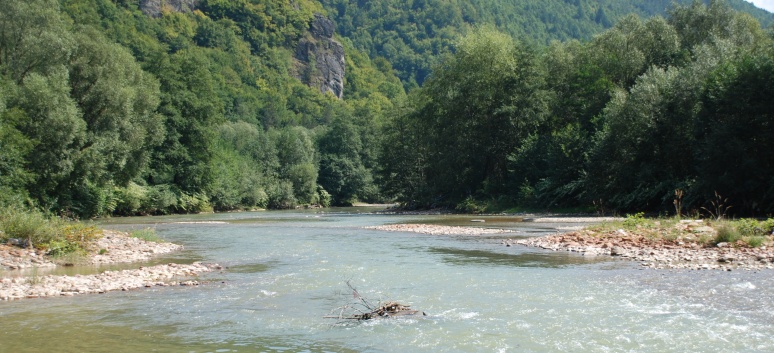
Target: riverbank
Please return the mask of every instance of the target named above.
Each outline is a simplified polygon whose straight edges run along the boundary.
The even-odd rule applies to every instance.
[[[684,221],[670,220],[660,221],[641,218],[555,217],[550,218],[543,217],[528,220],[537,223],[559,223],[590,224],[583,228],[548,236],[503,240],[503,244],[507,246],[517,245],[540,248],[545,250],[575,252],[585,256],[610,256],[637,262],[646,268],[663,269],[723,270],[721,271],[774,269],[774,236],[756,236],[762,242],[756,246],[751,246],[741,239],[730,241],[717,241],[719,228],[733,226],[726,223],[714,223],[699,221]],[[385,231],[408,232],[433,235],[466,235],[509,234],[512,230],[456,226],[446,226],[426,224],[393,224],[365,228]]]
[[[38,269],[42,269],[70,265],[67,258],[56,258],[46,255],[40,250],[19,248],[14,246],[0,245],[0,265],[4,268],[0,272],[0,300],[13,300],[18,299],[63,296],[70,296],[79,294],[102,293],[119,290],[126,290],[156,286],[183,285],[199,285],[198,281],[188,280],[176,281],[177,279],[194,277],[206,272],[220,269],[219,265],[196,263],[188,265],[176,264],[159,265],[119,271],[108,271],[93,275],[58,276],[37,274]],[[148,241],[132,237],[125,233],[104,229],[103,236],[95,240],[91,247],[91,251],[85,256],[77,259],[79,264],[90,265],[142,262],[157,256],[181,250],[182,246],[170,243]],[[15,270],[26,270],[24,274]]]
[[[771,237],[764,241],[770,244],[751,247],[741,241],[713,243],[707,239],[717,239],[719,229],[700,221],[685,221],[663,226],[654,221],[655,226],[647,229],[643,227],[632,230],[620,228],[601,227],[597,228],[591,227],[578,231],[541,237],[522,239],[510,239],[503,242],[506,246],[521,245],[555,251],[577,252],[587,256],[612,256],[639,262],[643,267],[657,269],[721,270],[725,271],[774,269],[774,247],[770,246]]]

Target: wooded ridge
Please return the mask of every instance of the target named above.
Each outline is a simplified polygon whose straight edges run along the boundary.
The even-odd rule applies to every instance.
[[[773,15],[740,0],[668,4],[664,1],[489,1],[197,0],[0,0],[0,207],[27,206],[78,218],[112,215],[157,214],[263,208],[290,208],[302,205],[345,205],[357,200],[369,202],[398,201],[408,207],[447,207],[472,212],[491,207],[595,207],[601,211],[647,210],[675,213],[675,191],[681,189],[680,206],[698,211],[726,198],[738,214],[764,215],[774,212],[771,98],[774,75],[772,33],[761,26],[773,23]]]

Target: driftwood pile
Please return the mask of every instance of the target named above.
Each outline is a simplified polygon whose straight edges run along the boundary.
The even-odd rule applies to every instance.
[[[343,323],[351,320],[360,321],[375,319],[409,316],[427,316],[424,312],[411,309],[409,305],[405,305],[395,301],[379,302],[375,304],[363,296],[347,280],[346,284],[352,292],[354,301],[345,305],[338,307],[331,311],[331,315],[325,316],[325,318],[335,319],[340,320],[336,323]]]

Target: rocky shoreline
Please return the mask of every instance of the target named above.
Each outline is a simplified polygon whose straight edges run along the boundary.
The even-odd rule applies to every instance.
[[[774,246],[764,246],[753,248],[736,244],[722,243],[715,245],[702,244],[694,241],[673,240],[647,237],[637,233],[620,229],[602,232],[583,229],[566,233],[537,237],[503,240],[503,244],[507,246],[520,245],[554,251],[576,252],[585,256],[611,256],[637,262],[645,268],[662,269],[719,270],[725,271],[774,269]],[[469,235],[506,234],[514,232],[510,230],[470,227],[433,225],[429,224],[392,224],[365,228],[385,231],[406,232],[434,235]],[[674,227],[690,237],[710,237],[715,235],[715,230],[699,222],[681,222]],[[558,223],[597,223],[603,221],[616,221],[620,218],[604,219],[598,217],[590,219],[570,218],[542,218],[541,222]]]
[[[618,230],[600,234],[594,234],[587,231],[572,232],[541,237],[522,239],[510,239],[503,242],[506,246],[520,245],[556,251],[565,251],[581,253],[586,256],[613,256],[639,262],[644,268],[658,269],[723,270],[721,271],[774,269],[774,248],[763,246],[758,248],[736,247],[732,244],[722,243],[712,247],[705,247],[697,243],[680,241],[676,242],[647,238],[622,230]]]
[[[156,286],[185,285],[198,285],[199,281],[191,280],[174,281],[175,279],[195,277],[200,274],[220,269],[220,265],[196,263],[188,265],[174,264],[159,265],[119,271],[107,271],[93,275],[77,275],[73,276],[53,275],[38,276],[35,271],[30,275],[15,274],[7,271],[56,267],[58,261],[36,250],[31,250],[5,245],[0,245],[0,296],[0,300],[9,300],[46,297],[71,296],[79,294],[104,293],[111,291],[125,290]],[[98,265],[105,264],[139,262],[146,261],[156,256],[180,250],[183,246],[170,243],[151,242],[129,236],[125,233],[105,229],[102,237],[93,244],[94,252],[84,259],[84,264]]]

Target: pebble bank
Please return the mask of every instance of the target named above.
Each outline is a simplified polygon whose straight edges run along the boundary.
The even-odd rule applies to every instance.
[[[716,246],[705,246],[701,244],[692,242],[672,242],[649,239],[623,230],[619,230],[604,234],[589,234],[582,232],[573,232],[548,236],[522,239],[511,239],[503,241],[506,246],[521,245],[540,248],[555,251],[565,251],[581,253],[586,256],[614,256],[639,262],[643,267],[659,269],[721,270],[725,271],[774,269],[774,248],[763,246],[758,248],[736,247],[732,244],[721,243]]]
[[[117,271],[105,271],[99,274],[70,276],[58,275],[16,274],[15,270],[57,267],[57,262],[39,250],[26,249],[0,244],[0,300],[64,296],[71,296],[79,294],[104,293],[111,291],[124,290],[156,286],[185,285],[199,285],[198,281],[187,279],[208,272],[221,269],[220,265],[197,263],[187,265],[174,263]],[[125,233],[105,229],[102,237],[93,244],[93,252],[83,262],[95,265],[118,263],[140,262],[149,260],[153,257],[182,249],[181,245],[159,242],[151,242],[129,236]]]

